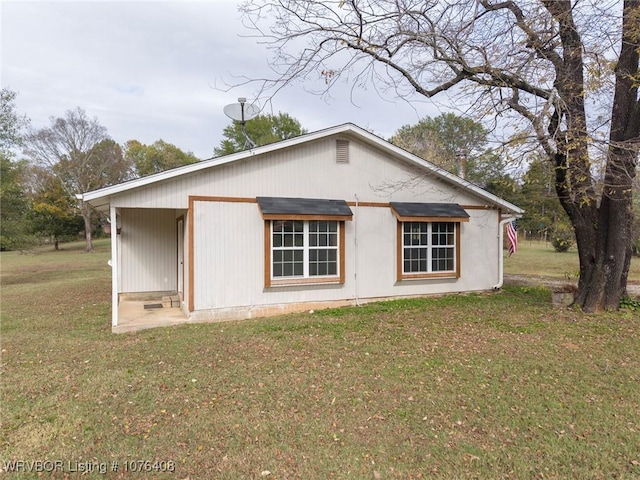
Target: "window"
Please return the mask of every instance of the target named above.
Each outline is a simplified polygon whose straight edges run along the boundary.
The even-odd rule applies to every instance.
[[[337,221],[331,221],[273,220],[272,225],[272,278],[295,277],[303,278],[326,277],[335,277],[339,274],[338,255],[339,244],[338,239],[339,226]]]
[[[328,220],[273,220],[267,222],[270,231],[271,247],[269,267],[270,272],[268,285],[297,283],[343,282],[343,268],[344,222]]]
[[[272,228],[273,247],[272,258],[272,277],[278,277],[304,276],[304,222],[300,221],[272,221]]]
[[[309,221],[309,276],[317,276],[338,275],[338,222],[334,221]]]
[[[403,275],[446,272],[454,273],[456,269],[456,232],[455,223],[449,222],[402,222],[402,229],[402,271]]]
[[[397,234],[397,276],[398,280],[438,277],[451,277],[458,278],[460,274],[460,240],[461,222],[469,222],[469,215],[458,204],[424,203],[407,203],[391,202],[391,208],[398,221]]]
[[[344,200],[313,199],[258,197],[257,199],[265,224],[265,287],[273,286],[318,283],[344,283],[345,247],[345,220],[351,220],[352,212]]]

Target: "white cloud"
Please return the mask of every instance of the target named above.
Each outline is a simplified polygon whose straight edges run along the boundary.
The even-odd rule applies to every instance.
[[[223,106],[237,101],[240,96],[251,97],[251,86],[226,92],[217,87],[242,75],[255,78],[267,75],[269,53],[243,28],[236,1],[72,1],[3,1],[0,5],[2,36],[2,86],[18,91],[17,104],[19,112],[28,116],[36,128],[48,125],[48,118],[79,106],[108,129],[110,135],[120,143],[133,138],[148,144],[160,138],[202,158],[210,157],[214,147],[220,143],[222,130],[231,121],[222,113]],[[296,84],[286,88],[274,98],[267,112],[285,112],[298,119],[305,128],[312,131],[351,121],[386,138],[403,125],[417,122],[421,115],[440,113],[429,103],[408,104],[384,102],[373,90],[355,91],[355,106],[350,102],[351,89],[348,83],[334,93],[334,99],[328,102],[308,92],[310,85]]]

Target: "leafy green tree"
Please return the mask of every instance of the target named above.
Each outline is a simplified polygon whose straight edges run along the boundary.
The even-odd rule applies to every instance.
[[[198,162],[200,160],[192,153],[183,151],[174,145],[166,142],[160,139],[150,145],[146,145],[136,140],[129,140],[125,145],[125,158],[131,165],[135,177],[141,177],[161,172],[178,167]]]
[[[405,125],[398,129],[389,140],[389,142],[424,159],[441,167],[452,173],[459,173],[455,152],[451,154],[445,150],[444,145],[439,141],[438,134],[430,128],[432,118],[426,117],[414,125]]]
[[[67,192],[60,177],[53,174],[50,170],[39,167],[32,167],[32,183],[30,223],[33,233],[39,236],[53,237],[55,248],[58,249],[58,241],[74,237],[82,231],[84,225],[82,217],[78,211],[76,202]]]
[[[433,118],[427,116],[414,125],[406,125],[397,130],[390,140],[390,142],[425,159],[486,189],[502,189],[508,186],[513,187],[514,182],[505,172],[505,166],[500,157],[487,147],[488,139],[488,133],[482,124],[471,119],[448,112]]]
[[[26,162],[14,160],[14,149],[21,146],[24,138],[24,130],[28,125],[28,118],[17,114],[15,104],[16,92],[3,87],[0,91],[0,250],[7,250],[23,248],[34,242],[29,233],[28,215],[30,210],[30,204],[25,192],[27,166]]]
[[[421,156],[430,154],[430,150],[435,149],[438,157],[437,162],[452,173],[462,173],[462,177],[466,175],[467,169],[461,161],[474,159],[486,151],[487,138],[488,132],[481,124],[469,118],[462,117],[449,112],[433,118],[425,117],[415,125],[411,126],[407,125],[400,128],[392,138],[390,142],[406,145],[411,152]]]
[[[34,240],[30,234],[29,216],[31,209],[29,200],[25,193],[26,172],[27,166],[26,162],[14,162],[4,153],[0,153],[0,250],[13,250],[25,248],[33,244]]]
[[[16,111],[15,100],[17,93],[7,88],[2,88],[0,91],[0,153],[4,154],[7,158],[13,157],[12,149],[22,145],[24,138],[24,131],[28,126],[29,122],[26,116],[19,116]]]
[[[480,186],[491,193],[519,206],[520,192],[518,183],[507,171],[507,166],[505,161],[497,154],[489,150],[472,160],[467,177],[470,181]]]
[[[246,122],[245,126],[245,130],[250,139],[254,142],[256,146],[260,146],[295,137],[307,133],[302,127],[299,121],[285,113],[279,113],[275,115],[268,114],[264,115],[259,115],[253,119]],[[223,129],[223,135],[224,139],[221,141],[220,146],[214,149],[214,156],[221,156],[241,151],[246,149],[246,139],[243,133],[240,122],[233,122]]]
[[[554,226],[560,224],[570,227],[570,221],[556,194],[554,186],[555,181],[553,167],[543,158],[539,156],[532,160],[527,171],[523,177],[520,199],[518,205],[525,209],[526,213],[519,223],[520,228],[541,236],[545,239],[554,230]]]
[[[569,218],[562,206],[555,192],[554,184],[555,180],[552,166],[540,155],[535,155],[529,161],[527,170],[523,176],[521,184],[512,191],[492,192],[522,207],[526,212],[522,218],[518,220],[519,231],[526,236],[550,241],[556,251],[561,252],[568,250],[575,244],[575,235]]]

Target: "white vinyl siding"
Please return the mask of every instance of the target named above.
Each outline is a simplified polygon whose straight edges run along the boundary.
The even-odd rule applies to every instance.
[[[393,191],[393,201],[439,202],[445,197],[449,203],[473,204],[479,201],[462,189],[452,189],[441,183],[422,179],[412,170],[402,163],[390,158],[371,146],[354,140],[349,140],[349,164],[336,163],[336,139],[323,139],[287,150],[272,152],[266,155],[225,165],[141,188],[110,200],[115,207],[160,208],[187,209],[189,196],[245,197],[253,199],[257,196],[343,199],[347,201],[354,201],[353,194],[357,193],[362,201],[390,201],[388,193]],[[407,184],[408,188],[398,189],[393,186]]]
[[[129,292],[168,292],[177,290],[177,244],[176,215],[174,210],[160,209],[139,210],[135,209],[120,209],[121,232],[118,237],[121,250],[120,267],[120,293]]]
[[[210,201],[198,201],[193,203],[193,249],[192,257],[193,277],[193,305],[195,310],[253,304],[258,304],[263,301],[260,296],[263,286],[262,264],[263,260],[263,224],[256,203],[230,203]]]
[[[263,307],[276,306],[292,305],[318,302],[361,301],[406,296],[443,293],[454,291],[491,289],[497,270],[496,256],[499,252],[498,242],[487,234],[488,227],[498,224],[497,211],[470,210],[471,220],[464,224],[464,233],[457,239],[460,245],[461,263],[466,266],[459,279],[450,274],[436,281],[396,281],[396,256],[380,253],[393,251],[396,246],[396,230],[399,223],[388,207],[352,206],[354,221],[339,222],[339,230],[344,229],[344,245],[338,240],[344,253],[344,270],[339,274],[345,280],[322,284],[322,279],[301,279],[301,283],[287,279],[273,280],[272,289],[264,282],[271,279],[271,245],[265,250],[265,237],[272,243],[271,221],[263,220],[257,203],[214,200],[198,200],[193,202],[193,301],[194,319],[206,320],[222,318],[248,318]]]

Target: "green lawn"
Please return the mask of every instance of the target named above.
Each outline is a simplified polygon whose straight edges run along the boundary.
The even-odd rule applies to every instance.
[[[61,467],[45,477],[63,478],[63,469],[118,464],[118,471],[87,478],[267,479],[418,479],[638,478],[640,474],[640,319],[637,310],[592,316],[552,306],[548,290],[506,286],[501,292],[397,301],[251,321],[181,326],[120,335],[110,334],[108,243],[99,241],[96,254],[83,254],[81,244],[67,245],[59,252],[40,250],[32,254],[1,253],[2,311],[1,323],[2,377],[0,461],[62,461]],[[504,261],[508,273],[522,260],[526,272],[527,247],[523,244],[519,253]],[[545,269],[559,256],[551,251],[544,258]],[[21,473],[7,478],[34,478],[34,473]],[[134,474],[124,468],[148,470]]]
[[[529,241],[520,241],[518,253],[504,259],[504,270],[506,274],[528,275],[558,279],[569,278],[577,281],[579,270],[579,261],[577,251],[574,247],[566,252],[559,253],[555,252],[551,244],[547,242]],[[633,282],[640,282],[640,258],[633,256],[628,281]]]

